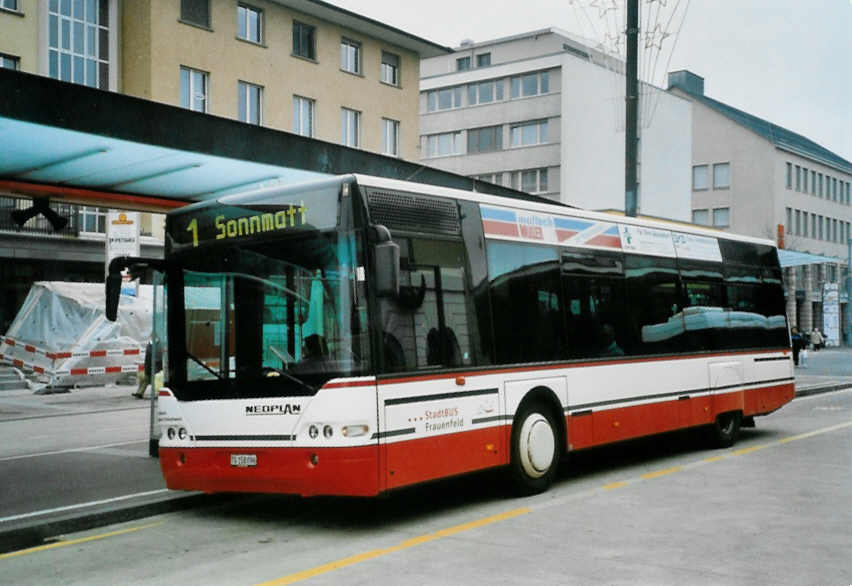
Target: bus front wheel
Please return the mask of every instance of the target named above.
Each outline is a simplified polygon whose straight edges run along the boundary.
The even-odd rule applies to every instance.
[[[515,490],[518,494],[525,495],[537,494],[548,489],[553,481],[559,461],[560,452],[559,429],[550,411],[537,402],[531,402],[521,408],[516,416],[512,427],[510,471]]]
[[[715,422],[708,428],[708,438],[712,447],[721,448],[726,448],[732,446],[738,438],[741,426],[742,417],[740,412],[729,412],[718,415]]]

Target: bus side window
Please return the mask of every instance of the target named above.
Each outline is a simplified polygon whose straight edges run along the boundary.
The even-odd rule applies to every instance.
[[[627,293],[630,303],[628,308],[630,321],[639,342],[633,354],[650,354],[669,353],[682,351],[682,342],[685,328],[684,324],[678,275],[673,258],[633,255],[628,254],[625,258],[625,270]]]
[[[726,309],[726,300],[721,263],[679,259],[678,264],[683,285],[684,324],[686,332],[685,349],[706,351],[720,349],[728,346],[729,313]]]

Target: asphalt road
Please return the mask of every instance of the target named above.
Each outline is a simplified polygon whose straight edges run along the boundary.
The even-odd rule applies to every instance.
[[[124,583],[228,584],[285,583],[368,585],[377,584],[852,584],[852,390],[798,399],[771,416],[760,418],[756,429],[744,430],[740,443],[728,450],[704,450],[693,434],[679,433],[576,454],[564,466],[555,485],[548,493],[524,499],[506,498],[500,475],[491,472],[402,491],[377,500],[259,496],[235,498],[229,502],[66,536],[44,547],[0,555],[0,573],[4,582],[18,584],[80,583],[90,585]]]

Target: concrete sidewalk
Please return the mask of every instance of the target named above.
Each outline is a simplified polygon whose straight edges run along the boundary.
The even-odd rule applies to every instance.
[[[241,497],[233,495],[210,495],[170,491],[165,488],[157,459],[148,457],[148,438],[150,403],[130,397],[136,387],[111,385],[103,387],[76,389],[64,395],[33,395],[32,391],[0,391],[0,495],[0,553],[36,546],[65,534],[197,506],[213,505]],[[796,368],[796,397],[852,388],[852,376],[823,374]]]

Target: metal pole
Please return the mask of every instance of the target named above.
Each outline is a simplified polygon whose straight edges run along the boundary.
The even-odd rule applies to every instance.
[[[626,32],[626,122],[625,157],[625,215],[635,217],[637,213],[637,166],[638,144],[638,51],[639,15],[638,0],[625,0],[627,17]]]

